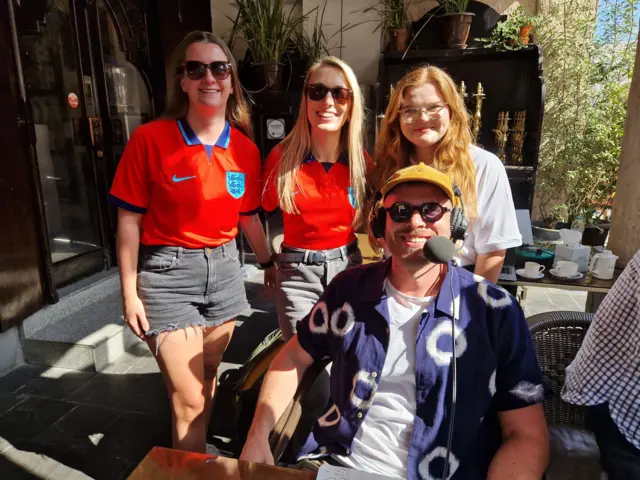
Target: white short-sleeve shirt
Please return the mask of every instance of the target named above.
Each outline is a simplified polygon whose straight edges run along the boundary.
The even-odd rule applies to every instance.
[[[475,165],[476,173],[476,184],[478,217],[471,222],[470,231],[461,250],[456,253],[456,258],[461,266],[476,264],[477,255],[519,246],[523,243],[518,227],[513,199],[510,186],[504,165],[494,154],[476,146],[472,146],[471,154]]]

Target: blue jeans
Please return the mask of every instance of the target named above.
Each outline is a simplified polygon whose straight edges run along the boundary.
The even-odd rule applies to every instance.
[[[587,408],[586,426],[594,432],[600,452],[602,469],[607,473],[609,480],[621,480],[640,479],[640,450],[636,449],[620,432],[610,416],[608,405],[607,403]]]

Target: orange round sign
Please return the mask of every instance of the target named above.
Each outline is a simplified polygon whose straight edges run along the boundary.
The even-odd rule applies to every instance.
[[[68,96],[68,103],[71,108],[77,108],[79,104],[79,100],[77,95],[74,93],[69,93]]]

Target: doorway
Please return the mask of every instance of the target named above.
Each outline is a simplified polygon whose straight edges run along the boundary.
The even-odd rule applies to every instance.
[[[105,202],[117,163],[134,128],[152,118],[154,111],[148,75],[132,61],[149,55],[148,35],[132,28],[131,19],[140,16],[140,25],[146,28],[145,13],[133,1],[23,0],[14,8],[20,60],[27,99],[27,117],[31,127],[31,148],[37,158],[38,176],[46,228],[46,257],[54,290],[75,280],[110,267],[115,263],[115,215]]]

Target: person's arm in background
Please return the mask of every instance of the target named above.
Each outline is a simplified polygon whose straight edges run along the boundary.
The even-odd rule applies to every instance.
[[[259,263],[265,264],[271,261],[271,251],[267,241],[263,226],[257,213],[252,215],[244,215],[240,216],[239,225],[246,237],[251,247],[257,258]],[[264,284],[267,292],[272,293],[276,280],[276,267],[273,265],[265,269],[265,279]]]
[[[474,269],[474,273],[481,276],[494,283],[497,283],[504,261],[506,253],[505,249],[477,255],[476,261]]]
[[[255,144],[251,143],[246,153],[247,171],[246,190],[240,211],[239,226],[246,237],[259,263],[264,264],[271,262],[271,250],[261,221],[258,214],[261,207],[263,188],[262,165],[260,152]],[[264,270],[264,286],[268,294],[273,292],[276,281],[276,268],[274,264]]]
[[[131,329],[138,337],[144,338],[149,326],[142,303],[137,293],[137,272],[141,233],[141,224],[145,213],[150,202],[149,184],[152,170],[149,166],[150,159],[146,147],[148,131],[141,127],[134,130],[126,146],[118,165],[108,198],[109,203],[118,207],[117,236],[117,253],[120,276],[124,318]]]
[[[274,461],[269,444],[269,435],[294,396],[303,375],[307,368],[313,363],[313,359],[299,344],[298,337],[294,336],[283,348],[273,361],[264,379],[253,420],[246,441],[239,459],[247,461],[273,465]]]
[[[137,293],[137,270],[139,250],[141,225],[143,214],[132,212],[119,207],[118,212],[117,241],[117,254],[121,285],[124,319],[134,333],[140,338],[144,338],[146,332],[149,328],[143,305]]]
[[[519,230],[513,198],[509,181],[504,165],[496,156],[484,150],[476,148],[477,201],[478,217],[472,225],[474,248],[477,253],[475,264],[474,273],[481,276],[494,283],[498,281],[504,261],[507,249],[517,247],[522,244],[522,237]]]

